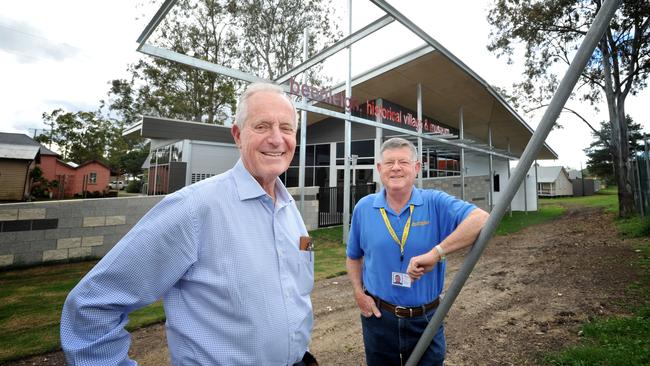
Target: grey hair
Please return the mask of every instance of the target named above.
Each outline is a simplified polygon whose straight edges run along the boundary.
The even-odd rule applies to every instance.
[[[416,161],[419,160],[418,157],[417,151],[413,143],[403,138],[395,137],[387,140],[382,143],[380,150],[380,155],[383,161],[383,153],[387,150],[391,150],[404,148],[408,148],[411,152],[412,160]]]
[[[257,82],[249,85],[241,96],[239,97],[237,109],[235,117],[235,123],[241,128],[243,128],[248,114],[248,101],[253,95],[259,92],[269,92],[276,93],[286,98],[289,102],[293,110],[294,122],[295,127],[297,127],[296,109],[292,100],[287,95],[281,87],[275,84],[261,82]]]

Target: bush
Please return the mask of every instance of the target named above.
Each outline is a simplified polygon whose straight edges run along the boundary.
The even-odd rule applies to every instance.
[[[140,193],[142,188],[142,181],[140,180],[133,180],[131,181],[130,181],[126,188],[126,192],[129,193]]]

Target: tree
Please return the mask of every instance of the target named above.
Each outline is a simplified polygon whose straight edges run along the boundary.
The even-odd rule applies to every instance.
[[[328,1],[320,0],[312,0],[308,1],[298,0],[248,0],[229,3],[229,9],[242,36],[238,38],[239,64],[243,70],[256,74],[261,77],[272,80],[287,72],[302,61],[303,48],[302,44],[303,30],[308,28],[310,35],[308,42],[308,50],[310,54],[342,36],[335,21],[336,16],[334,10]]]
[[[74,113],[65,111],[61,109],[57,109],[49,113],[43,113],[43,121],[52,127],[51,133],[47,135],[40,135],[38,141],[42,143],[53,143],[57,145],[64,160],[74,161],[80,163],[91,160],[98,160],[107,161],[115,141],[120,135],[120,130],[98,112],[91,112],[79,111]]]
[[[584,150],[588,158],[587,167],[590,173],[604,179],[607,184],[616,184],[616,180],[614,174],[614,167],[611,153],[609,137],[611,134],[611,125],[606,121],[602,121],[598,133],[592,133],[594,140],[589,147]],[[643,140],[642,126],[638,123],[635,123],[631,117],[627,115],[626,121],[629,138],[630,155],[634,155],[634,152],[640,152],[644,151],[644,146],[639,143]]]
[[[179,0],[160,25],[151,42],[161,47],[219,65],[239,69],[271,80],[298,64],[302,56],[302,34],[305,27],[318,36],[310,37],[309,47],[312,52],[341,35],[333,22],[334,12],[330,4],[323,0],[273,0],[269,1],[253,0],[246,1],[218,0]],[[132,78],[111,80],[109,108],[131,124],[135,123],[142,114],[219,124],[232,115],[235,108],[235,93],[240,83],[224,76],[162,59],[145,57],[134,64],[127,66]]]
[[[144,57],[134,64],[128,65],[127,69],[131,75],[131,79],[118,79],[111,81],[108,104],[111,111],[119,114],[129,125],[135,123],[143,114],[215,124],[222,124],[224,120],[234,108],[236,82],[223,76],[159,58]],[[179,0],[161,24],[152,40],[157,46],[227,67],[231,66],[236,54],[236,37],[231,29],[232,19],[223,2],[211,0],[192,1],[188,0]]]
[[[628,142],[628,132],[625,117],[625,103],[627,96],[645,88],[650,70],[650,3],[646,0],[625,0],[616,13],[600,43],[581,75],[580,95],[573,95],[574,99],[589,102],[595,106],[604,99],[608,106],[610,130],[610,152],[614,159],[615,175],[618,186],[619,206],[619,216],[626,217],[634,213],[634,205],[631,163]],[[521,43],[525,50],[525,80],[516,86],[527,97],[529,103],[541,104],[550,99],[558,84],[558,78],[554,71],[556,64],[569,64],[573,55],[593,21],[602,4],[601,0],[548,0],[542,1],[496,0],[489,12],[488,20],[492,27],[488,49],[500,56],[507,55],[510,61],[516,46]]]

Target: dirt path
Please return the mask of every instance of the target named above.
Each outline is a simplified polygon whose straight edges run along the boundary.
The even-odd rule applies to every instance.
[[[542,352],[555,351],[579,341],[578,331],[580,324],[595,315],[619,314],[622,310],[616,306],[623,295],[623,291],[634,278],[629,262],[633,252],[625,241],[618,238],[610,216],[596,209],[584,208],[572,208],[560,219],[492,240],[448,315],[445,323],[448,344],[447,365],[525,365],[536,364]],[[322,365],[364,365],[364,358],[358,310],[351,295],[351,288],[346,276],[317,282],[312,296],[315,315],[315,324],[311,349]],[[134,332],[131,355],[143,366],[168,364],[162,324]],[[11,365],[64,365],[60,352],[17,362]],[[447,280],[448,285],[463,260],[462,252],[450,257]]]

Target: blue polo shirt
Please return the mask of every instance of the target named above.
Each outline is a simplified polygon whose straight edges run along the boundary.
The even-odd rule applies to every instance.
[[[447,237],[467,216],[476,206],[440,191],[432,190],[424,190],[413,187],[409,203],[398,212],[393,211],[387,203],[384,189],[377,193],[366,196],[359,201],[354,209],[347,248],[347,256],[352,259],[364,259],[362,273],[364,286],[372,294],[392,304],[403,306],[419,306],[433,301],[441,292],[444,286],[445,262],[438,263],[433,270],[412,283],[410,288],[391,285],[391,272],[405,273],[411,258],[429,251]],[[385,208],[387,216],[398,238],[401,239],[404,228],[409,216],[411,203],[414,207],[410,231],[404,249],[404,259],[400,261],[400,247],[390,234],[379,211],[381,207]]]

